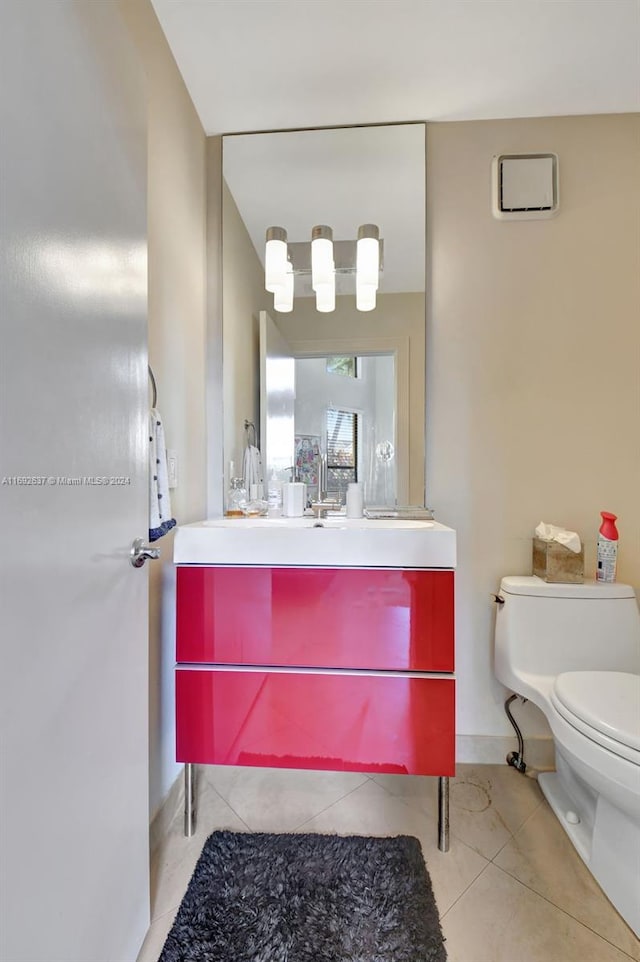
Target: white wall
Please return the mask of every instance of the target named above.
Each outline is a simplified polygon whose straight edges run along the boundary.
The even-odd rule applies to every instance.
[[[176,450],[179,468],[178,487],[171,492],[172,514],[180,525],[206,516],[205,328],[206,210],[206,137],[149,0],[121,0],[120,7],[136,43],[148,80],[148,210],[149,360],[157,380],[159,410],[163,418],[167,446]],[[175,570],[172,563],[173,537],[172,532],[156,543],[162,552],[162,563],[149,564],[150,592],[149,677],[150,691],[150,813],[155,814],[180,770],[175,760],[174,703],[175,626]]]
[[[586,569],[593,572],[600,509],[620,515],[619,579],[640,586],[640,241],[640,117],[622,115],[430,124],[427,133],[428,308],[427,317],[427,490],[439,517],[458,531],[457,619],[458,729],[461,733],[490,735],[511,732],[503,712],[504,689],[494,681],[492,669],[493,592],[503,574],[531,572],[531,535],[541,519],[577,530],[586,542]],[[560,213],[552,220],[500,222],[490,214],[490,169],[494,153],[556,151],[560,167]],[[524,732],[547,730],[533,707],[524,706]]]

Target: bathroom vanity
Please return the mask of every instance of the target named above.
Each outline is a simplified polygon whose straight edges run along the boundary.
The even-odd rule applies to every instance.
[[[435,522],[303,519],[216,519],[178,528],[173,555],[177,568],[176,727],[177,760],[186,763],[185,832],[191,834],[193,818],[192,764],[220,764],[439,776],[439,847],[448,848],[448,778],[455,770],[454,591],[455,531]]]

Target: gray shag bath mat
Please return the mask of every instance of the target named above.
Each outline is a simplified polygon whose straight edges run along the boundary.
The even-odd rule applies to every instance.
[[[388,838],[299,834],[234,833],[220,830],[208,838],[158,962],[447,962],[435,899],[418,840],[407,836]]]

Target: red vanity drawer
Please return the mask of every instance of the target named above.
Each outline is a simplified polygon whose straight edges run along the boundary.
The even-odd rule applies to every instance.
[[[453,775],[455,764],[455,683],[454,679],[319,672],[273,672],[268,671],[213,669],[178,669],[176,677],[177,760],[182,762],[346,771],[387,772],[402,774]]]
[[[454,670],[454,575],[452,571],[377,569],[232,568],[209,566],[179,566],[177,574],[177,658],[178,662],[395,670],[410,670],[448,672]]]

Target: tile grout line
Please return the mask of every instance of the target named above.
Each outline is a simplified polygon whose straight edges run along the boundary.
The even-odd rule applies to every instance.
[[[249,832],[253,831],[244,819],[238,813],[227,799],[225,799],[212,782],[208,781],[207,783],[210,787],[220,799],[242,823],[246,827]]]
[[[452,831],[451,832],[451,837],[455,838],[458,843],[473,852],[485,861],[485,863],[477,874],[468,884],[465,888],[455,899],[443,914],[438,913],[441,920],[445,917],[457,902],[480,877],[484,873],[491,863],[489,858],[471,846]],[[382,784],[372,775],[372,780],[386,793],[389,798],[404,805],[410,811],[424,817],[437,821],[434,817],[427,813],[418,805],[412,805],[411,800],[395,794],[390,791],[386,786]],[[423,851],[423,859],[428,871],[428,865]]]
[[[366,784],[366,781],[371,780],[370,776],[367,776],[366,780],[361,783],[327,806],[308,818],[305,819],[294,827],[294,832],[295,832],[302,827],[315,818],[323,814],[336,805],[341,802],[355,792],[359,790],[362,786]]]
[[[508,831],[509,837],[490,858],[452,833],[458,841],[482,857],[486,863],[439,918],[444,921],[463,896],[467,894],[484,873],[491,863],[502,873],[558,911],[565,917],[571,919],[582,928],[590,932],[621,954],[624,958],[634,962],[634,956],[615,942],[572,913],[541,893],[508,870],[496,864],[496,860],[504,850],[526,826],[546,801],[542,797],[535,807],[516,829]],[[418,802],[395,794],[372,775],[362,773],[364,777],[363,781],[317,812],[298,823],[292,831],[297,831],[356,792],[370,781],[383,790],[383,794],[395,802],[401,802],[404,807],[429,819],[433,818],[429,813],[424,811]],[[203,780],[205,785],[212,789],[221,802],[250,833],[254,831],[212,782]],[[183,896],[178,902],[150,920],[150,929],[158,923],[179,909]],[[182,814],[179,810],[169,826],[180,822]]]
[[[437,815],[432,815],[427,811],[424,810],[418,801],[415,804],[412,796],[407,797],[402,795],[398,795],[392,792],[384,785],[378,781],[374,776],[373,780],[377,786],[383,790],[389,797],[402,803],[411,810],[417,812],[421,815],[431,819],[437,823]],[[460,841],[459,837],[455,836]],[[450,833],[454,835],[456,833]]]
[[[184,817],[183,810],[179,810],[171,821],[157,848],[156,856],[158,857],[162,849],[162,845],[168,836],[175,822],[178,828],[178,834],[182,833],[182,824]],[[218,791],[213,784],[207,781],[206,785],[214,791],[214,792],[223,803],[247,829],[247,833],[253,831],[223,796]],[[179,901],[157,916],[150,916],[150,926],[154,925],[155,923],[169,913],[178,910],[187,891],[186,887],[184,892],[180,897]],[[202,848],[197,857],[193,870],[194,872],[198,861],[202,852]],[[203,848],[209,836],[207,835],[203,841]],[[187,883],[187,889],[191,880],[192,872]],[[213,829],[213,831],[220,831],[224,829]]]
[[[505,875],[590,932],[618,951],[626,958],[634,962],[634,957],[607,937],[535,889],[507,870],[498,865],[495,861],[504,849],[527,824],[546,801],[542,797],[536,806],[514,831],[509,830],[509,837],[491,858],[475,849],[452,832],[457,841],[469,848],[485,859],[486,863],[479,872],[439,918],[444,919],[458,902],[480,878],[491,863]],[[411,801],[395,794],[377,780],[375,775],[363,773],[365,777],[362,782],[314,814],[304,819],[293,828],[294,833],[315,818],[325,813],[358,790],[369,781],[373,781],[391,799],[402,802],[405,807],[429,818],[434,818],[417,805],[412,805]],[[211,781],[207,781],[207,785],[212,788],[217,796],[246,828],[249,833],[255,831],[239,814]],[[152,925],[180,907],[181,900],[151,921]],[[179,811],[172,821],[178,821],[182,815]]]
[[[180,902],[166,910],[162,913],[154,918],[150,920],[150,923],[148,931],[155,925],[167,916],[176,910],[182,902],[182,897]]]
[[[492,863],[487,860],[487,862],[480,871],[457,897],[449,907],[440,917],[441,921],[445,919],[446,917],[460,900],[476,883],[487,870]]]
[[[502,867],[491,862],[495,868],[553,907],[569,918],[573,919],[575,922],[601,939],[615,949],[623,954],[627,958],[635,962],[632,956],[618,945],[583,921],[575,916],[570,912],[558,905],[549,898],[543,895],[535,889]]]
[[[543,798],[524,820],[520,824],[516,830],[507,829],[509,836],[491,858],[490,860],[493,864],[496,859],[504,849],[508,845],[515,840],[516,834],[522,831],[527,824],[534,816],[538,811],[540,807],[544,802]],[[501,866],[495,866],[499,868]]]
[[[495,861],[503,850],[515,839],[516,834],[520,833],[528,823],[538,812],[541,806],[548,804],[543,797],[536,807],[522,823],[517,830],[511,833],[511,838],[506,841],[490,860],[492,864],[502,872],[521,884],[530,891],[542,898],[549,904],[553,906],[580,924],[631,959],[635,962],[632,956],[629,956],[627,952],[615,943],[611,942],[609,938],[556,903],[551,899],[543,895],[537,890],[509,871],[496,863]]]
[[[365,785],[367,781],[372,780],[371,776],[365,773],[361,773],[365,775],[365,779],[358,785],[308,818],[303,819],[303,821],[295,825],[293,830],[294,832],[300,827],[326,811],[334,805],[346,798],[355,791]],[[208,782],[209,786],[215,791],[218,796],[231,810],[236,816],[246,827],[249,832],[256,832],[236,811],[231,804],[216,788],[212,782]]]
[[[402,804],[411,811],[418,814],[424,818],[431,819],[437,827],[438,822],[437,815],[433,815],[419,804],[419,802],[414,802],[413,798],[394,794],[384,785],[377,781],[374,776],[373,780],[380,788],[387,793],[388,797]],[[463,845],[487,861],[492,861],[485,854],[461,838],[451,827],[452,820],[450,817],[450,838],[454,838],[459,844]]]

